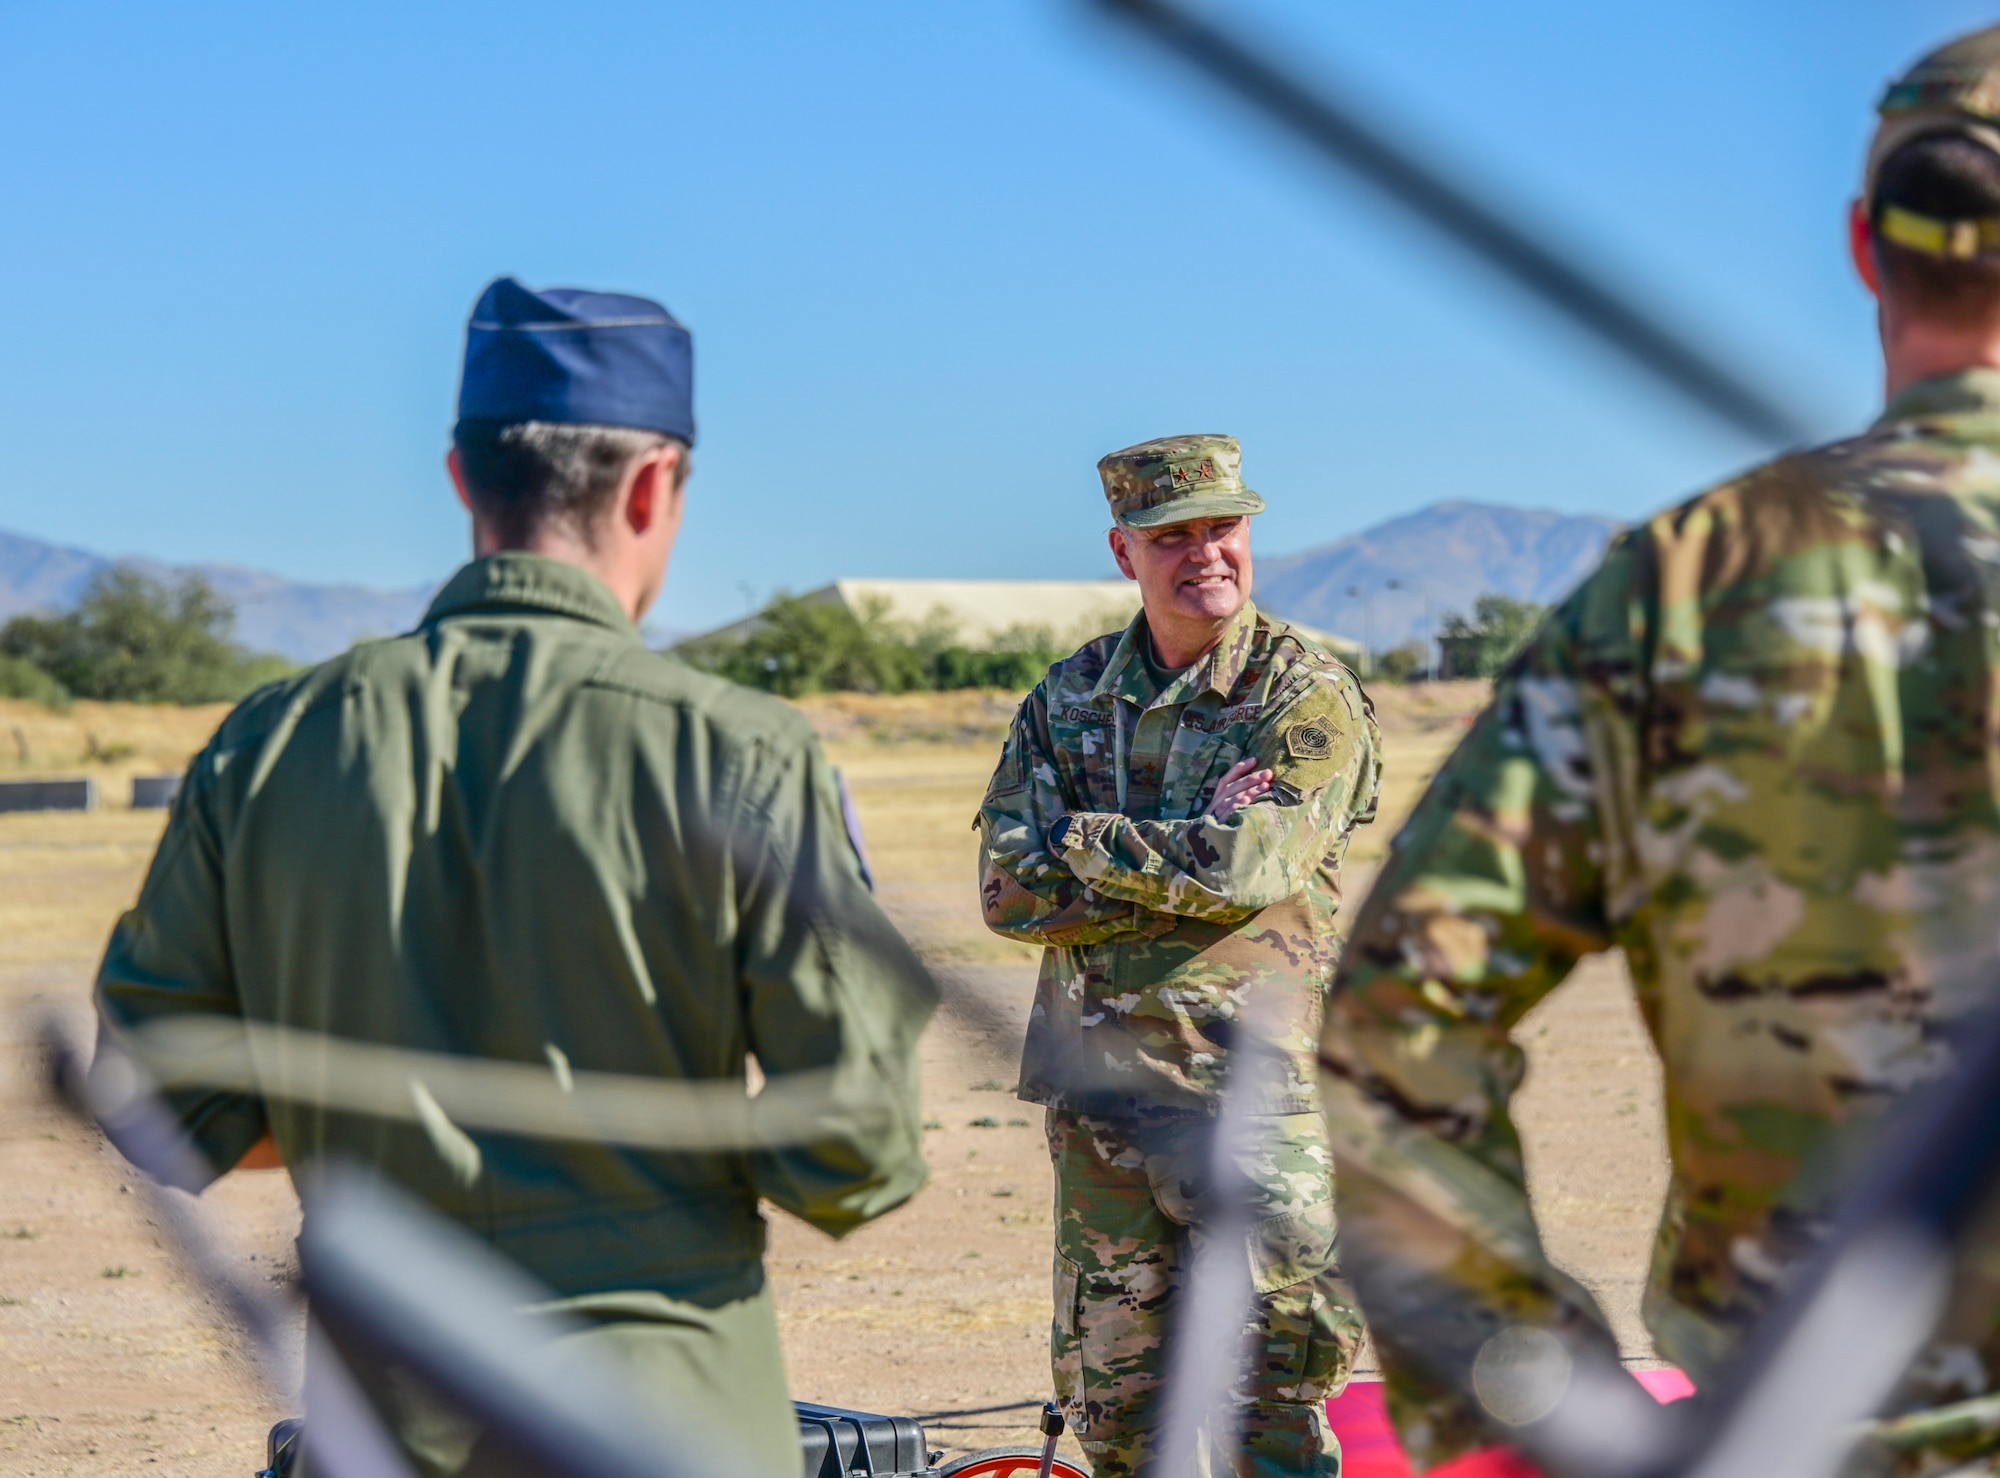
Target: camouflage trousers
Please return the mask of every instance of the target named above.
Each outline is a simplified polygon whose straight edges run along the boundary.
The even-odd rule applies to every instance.
[[[1098,1478],[1130,1478],[1148,1465],[1176,1304],[1211,1212],[1208,1166],[1213,1120],[1108,1118],[1050,1109],[1046,1124],[1056,1181],[1055,1305],[1051,1350],[1056,1393]],[[1207,1471],[1251,1478],[1339,1474],[1339,1448],[1325,1418],[1325,1401],[1343,1388],[1364,1334],[1361,1316],[1335,1265],[1331,1159],[1320,1114],[1262,1117],[1270,1132],[1242,1167],[1257,1196],[1247,1251],[1256,1297],[1245,1328],[1245,1373],[1234,1399],[1242,1420],[1234,1452],[1206,1452]]]

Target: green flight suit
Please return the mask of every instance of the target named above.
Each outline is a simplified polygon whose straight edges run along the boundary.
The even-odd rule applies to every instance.
[[[102,1032],[145,1056],[133,1033],[166,1017],[213,1014],[428,1052],[656,1079],[743,1082],[750,1055],[769,1079],[817,1069],[889,1106],[814,1143],[729,1152],[673,1153],[464,1129],[433,1113],[418,1123],[330,1110],[307,1101],[209,1088],[178,1089],[170,1099],[199,1149],[220,1173],[270,1129],[290,1166],[332,1155],[366,1162],[513,1260],[588,1317],[679,1348],[631,1363],[655,1374],[662,1402],[718,1399],[673,1369],[730,1371],[720,1415],[777,1471],[799,1459],[762,1267],[760,1197],[837,1236],[903,1203],[924,1183],[915,1044],[935,1002],[932,982],[870,895],[844,824],[836,783],[806,722],[794,710],[651,653],[607,588],[579,568],[515,552],[470,563],[446,585],[414,633],[368,644],[245,699],[191,765],[136,907],[118,923],[98,976]]]

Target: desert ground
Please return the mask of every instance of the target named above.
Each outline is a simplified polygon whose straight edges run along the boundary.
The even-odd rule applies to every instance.
[[[89,981],[110,924],[135,895],[164,816],[126,808],[130,776],[178,769],[218,722],[222,710],[80,704],[66,714],[0,701],[0,777],[94,774],[106,802],[93,814],[0,814],[0,1472],[44,1477],[117,1473],[247,1475],[261,1465],[265,1429],[286,1411],[225,1319],[174,1259],[131,1172],[100,1140],[50,1107],[39,1088],[35,1032],[50,1013],[87,1033]],[[934,1445],[952,1452],[1031,1439],[1033,1409],[1047,1393],[1049,1176],[1039,1110],[1012,1097],[1013,1053],[1033,986],[1035,952],[985,933],[975,910],[971,821],[1013,703],[1005,694],[809,699],[806,706],[856,797],[883,901],[938,975],[945,1006],[923,1049],[932,1184],[907,1207],[839,1243],[774,1212],[770,1258],[794,1392],[805,1399],[924,1417]],[[1617,959],[1592,961],[1523,1022],[1518,1033],[1532,1066],[1519,1106],[1536,1204],[1552,1250],[1606,1305],[1631,1363],[1651,1361],[1635,1307],[1665,1177],[1658,1074]],[[1400,822],[1483,698],[1481,684],[1463,683],[1377,692],[1389,753],[1382,817],[1358,836],[1350,858],[1356,899]],[[244,1273],[287,1289],[294,1279],[298,1204],[282,1171],[229,1175],[199,1199],[208,1222]]]

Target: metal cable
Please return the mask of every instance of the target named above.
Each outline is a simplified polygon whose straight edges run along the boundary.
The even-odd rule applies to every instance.
[[[1753,386],[1601,278],[1423,162],[1340,103],[1247,42],[1170,0],[1095,0],[1102,8],[1139,29],[1336,164],[1357,174],[1718,420],[1774,449],[1810,440],[1803,418]]]

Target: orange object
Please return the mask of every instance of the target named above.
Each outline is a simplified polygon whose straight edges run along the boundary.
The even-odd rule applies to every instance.
[[[233,1168],[241,1170],[283,1169],[284,1161],[271,1134],[267,1131],[245,1154]]]

